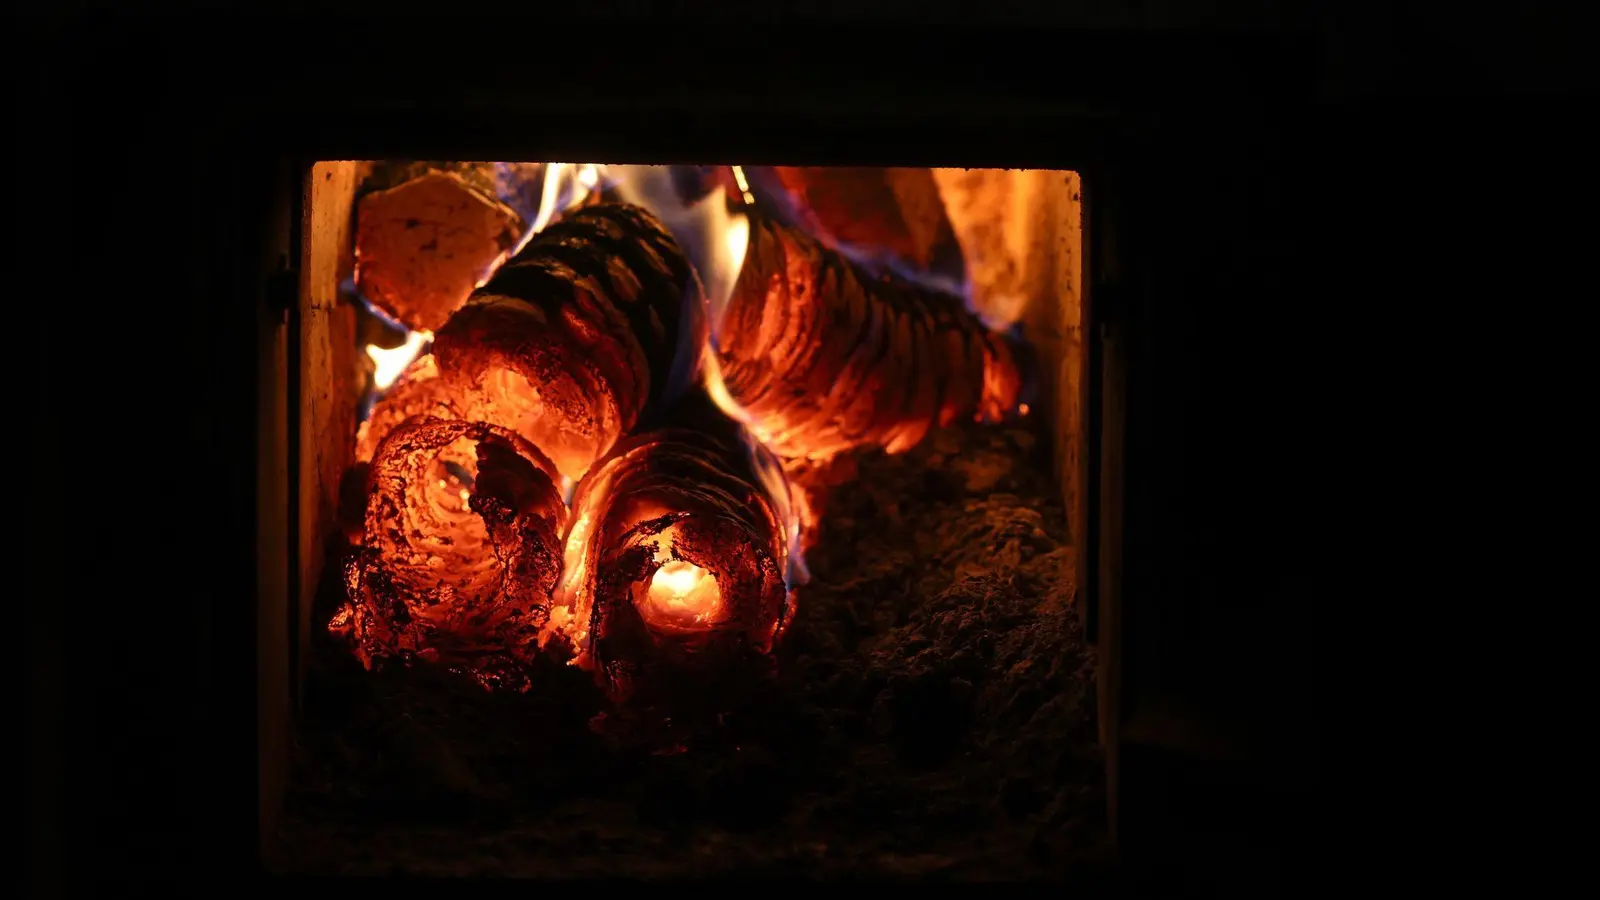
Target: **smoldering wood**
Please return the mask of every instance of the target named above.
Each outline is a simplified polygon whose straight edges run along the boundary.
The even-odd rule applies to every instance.
[[[417,659],[458,669],[488,687],[515,690],[527,685],[523,671],[532,656],[561,566],[560,533],[568,512],[555,486],[555,466],[530,444],[508,431],[481,423],[425,418],[396,426],[378,446],[365,477],[367,500],[360,542],[346,559],[348,599],[331,625],[369,669],[397,660],[406,665]]]
[[[601,695],[585,673],[554,660],[539,664],[529,693],[508,699],[421,668],[368,675],[341,648],[320,642],[283,828],[269,858],[276,869],[309,874],[464,874],[537,877],[680,877],[738,873],[824,877],[1054,878],[1092,873],[1107,862],[1103,773],[1096,743],[1092,657],[1072,609],[1074,553],[1067,543],[1065,512],[1053,489],[1042,419],[1003,429],[967,425],[937,432],[906,455],[857,452],[831,462],[857,468],[836,487],[826,470],[807,478],[829,510],[792,628],[778,649],[776,677],[743,680],[743,696],[647,729]]]
[[[579,484],[572,508],[595,525],[582,549],[585,578],[578,584],[568,632],[575,635],[579,659],[614,697],[661,701],[667,717],[682,715],[678,701],[693,694],[715,695],[737,670],[753,676],[769,665],[768,655],[792,613],[785,579],[789,548],[788,492],[762,479],[762,464],[777,472],[777,458],[748,443],[743,430],[698,391],[666,411],[664,426],[638,433],[618,444]],[[720,596],[715,617],[691,627],[662,629],[640,613],[634,596],[668,560],[680,560],[703,569],[716,583]]]
[[[544,172],[543,164],[420,161],[371,163],[356,202],[356,283],[363,296],[412,330],[437,331],[470,293],[519,242],[538,212]]]
[[[604,203],[572,211],[537,235],[446,322],[434,345],[440,369],[447,378],[463,377],[479,388],[501,373],[511,373],[540,389],[540,418],[523,428],[524,435],[551,456],[568,476],[576,477],[687,382],[707,333],[704,300],[686,257],[661,223],[640,207]],[[511,406],[507,398],[490,396],[491,406]],[[505,421],[490,407],[487,421]]]
[[[431,173],[448,173],[458,178],[471,188],[486,197],[494,198],[507,205],[523,219],[530,221],[540,205],[545,167],[544,163],[510,162],[383,160],[364,163],[363,182],[356,201],[366,194],[393,188]]]
[[[797,476],[821,490],[830,530],[811,561],[819,576],[770,687],[754,681],[746,704],[711,727],[690,718],[665,734],[635,727],[622,709],[592,721],[604,704],[581,671],[552,662],[537,674],[538,709],[503,704],[473,686],[419,669],[358,678],[347,655],[331,654],[320,630],[314,635],[316,671],[284,829],[273,853],[301,870],[651,876],[709,871],[833,874],[1054,874],[1099,857],[1103,787],[1082,723],[1094,720],[1078,686],[1090,658],[1071,622],[1047,613],[1071,601],[1072,563],[1039,448],[1063,437],[1046,415],[1009,431],[939,431],[906,456],[850,453]],[[746,830],[781,823],[794,841],[760,840]],[[1037,540],[1027,509],[1038,509],[1047,541]],[[907,858],[905,845],[929,851]]]
[[[747,180],[762,198],[764,207],[784,209],[788,221],[835,248],[900,260],[917,269],[938,274],[960,284],[963,276],[962,249],[951,226],[931,171],[925,168],[863,167],[773,167],[747,167]]]
[[[915,445],[929,430],[967,417],[995,423],[1018,415],[1028,377],[1026,347],[1003,333],[994,332],[968,310],[962,298],[883,273],[871,271],[798,228],[752,213],[746,258],[717,328],[715,354],[728,395],[750,414],[755,432],[781,456],[822,459],[846,449],[871,445],[898,452]]]
[[[482,277],[515,245],[521,222],[514,212],[491,197],[475,190],[453,173],[430,171],[389,189],[367,193],[357,202],[356,283],[362,295],[411,330],[436,331],[465,300]]]

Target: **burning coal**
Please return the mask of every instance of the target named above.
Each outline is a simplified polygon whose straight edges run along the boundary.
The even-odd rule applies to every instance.
[[[573,646],[576,662],[592,670],[613,694],[626,695],[653,671],[762,656],[769,652],[792,613],[787,581],[795,574],[788,564],[796,530],[785,484],[775,459],[747,442],[743,431],[700,395],[673,409],[671,426],[625,439],[579,483],[566,544],[566,563],[551,628]]]
[[[385,658],[422,659],[467,671],[488,686],[512,686],[536,647],[539,630],[546,623],[561,567],[559,536],[568,515],[555,484],[556,468],[541,452],[513,433],[482,423],[425,419],[396,427],[378,447],[372,461],[362,542],[346,567],[348,600],[329,628],[350,641],[358,657],[369,668]]]

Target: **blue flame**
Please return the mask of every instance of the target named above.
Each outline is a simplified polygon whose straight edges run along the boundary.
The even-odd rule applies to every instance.
[[[802,549],[803,524],[794,490],[776,455],[746,428],[741,428],[741,435],[751,466],[763,483],[772,499],[783,529],[786,552],[783,579],[787,589],[807,584],[811,577]]]

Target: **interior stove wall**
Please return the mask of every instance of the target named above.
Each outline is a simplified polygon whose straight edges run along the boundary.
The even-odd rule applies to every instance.
[[[932,170],[948,218],[962,248],[976,308],[993,319],[1021,325],[1039,360],[1037,414],[1046,416],[1051,425],[1056,478],[1062,490],[1073,546],[1083,547],[1086,530],[1082,493],[1088,458],[1082,453],[1084,394],[1082,329],[1083,237],[1081,176],[1072,171],[940,168]]]
[[[304,222],[304,245],[299,306],[300,378],[298,499],[298,567],[296,624],[299,646],[306,648],[312,626],[311,610],[327,557],[326,548],[335,536],[340,479],[353,461],[356,416],[364,377],[356,335],[356,309],[339,295],[339,285],[353,273],[353,203],[363,167],[352,161],[317,162],[310,171]],[[303,675],[304,653],[299,660]]]

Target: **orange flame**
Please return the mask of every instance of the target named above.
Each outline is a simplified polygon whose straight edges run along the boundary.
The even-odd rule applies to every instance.
[[[545,163],[540,206],[536,216],[509,255],[513,257],[523,249],[533,236],[547,226],[557,215],[582,203],[599,183],[600,175],[598,168],[592,163],[554,163]]]
[[[533,220],[524,231],[515,246],[504,252],[486,268],[476,283],[476,287],[482,288],[503,264],[522,250],[535,234],[544,229],[557,215],[582,203],[601,182],[600,168],[591,163],[546,163],[540,205]],[[364,350],[375,363],[374,389],[368,401],[375,401],[391,387],[408,366],[418,358],[433,339],[432,332],[424,331],[407,331],[406,341],[399,347],[387,349],[369,343]],[[390,317],[369,304],[369,309],[386,320]]]
[[[809,581],[801,547],[804,505],[792,491],[779,461],[764,446],[773,436],[733,398],[724,381],[716,353],[722,322],[749,249],[750,225],[747,215],[729,210],[727,198],[719,188],[690,206],[683,204],[672,184],[669,166],[607,166],[603,175],[613,180],[624,199],[645,207],[662,220],[688,251],[702,281],[709,307],[710,341],[702,354],[702,368],[706,392],[724,413],[744,426],[751,464],[778,510],[786,559],[785,582],[791,586]],[[755,203],[742,167],[734,166],[732,172],[746,203]]]
[[[754,205],[755,199],[750,189],[745,175],[742,166],[732,166],[731,170],[746,205]]]
[[[386,349],[374,344],[366,345],[365,352],[375,363],[374,382],[375,389],[380,393],[392,386],[406,368],[419,357],[424,348],[432,341],[433,335],[427,331],[409,331],[406,340],[400,347]]]
[[[622,199],[645,208],[660,219],[686,251],[701,279],[710,308],[712,333],[715,334],[741,270],[749,239],[749,223],[746,216],[728,211],[726,198],[721,190],[716,190],[691,205],[684,204],[672,182],[671,166],[606,166],[601,174],[613,183]]]

